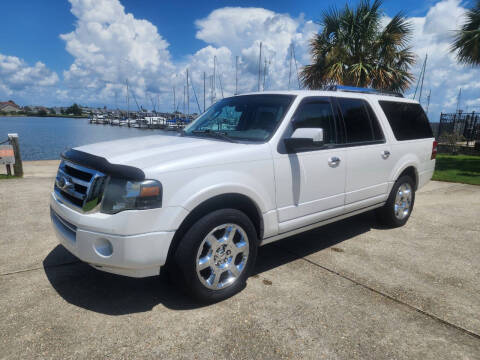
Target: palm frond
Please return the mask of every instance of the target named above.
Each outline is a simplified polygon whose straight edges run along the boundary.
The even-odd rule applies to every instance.
[[[354,9],[346,5],[340,10],[334,7],[324,12],[320,23],[323,27],[321,32],[311,40],[310,47],[313,63],[302,69],[301,78],[305,88],[318,88],[327,84],[333,83],[357,86],[372,86],[389,90],[404,91],[409,87],[413,79],[410,68],[416,59],[408,46],[413,27],[400,12],[383,29],[381,25],[381,10],[382,0],[362,0]]]

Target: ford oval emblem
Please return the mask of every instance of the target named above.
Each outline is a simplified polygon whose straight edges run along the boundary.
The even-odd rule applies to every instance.
[[[70,179],[64,176],[59,176],[56,180],[56,186],[63,190],[67,190],[73,186],[73,184]]]

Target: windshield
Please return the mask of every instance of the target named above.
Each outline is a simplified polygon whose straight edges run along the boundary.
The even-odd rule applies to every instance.
[[[294,98],[292,95],[266,95],[249,95],[237,96],[223,99],[214,104],[203,114],[184,130],[184,135],[191,136],[211,136],[220,139],[242,140],[258,142],[264,142],[271,137],[282,120]]]

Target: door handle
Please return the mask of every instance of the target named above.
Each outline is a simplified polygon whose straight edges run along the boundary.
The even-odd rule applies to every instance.
[[[334,167],[338,166],[341,160],[339,157],[333,156],[335,157],[330,157],[328,160],[328,165],[332,167]]]
[[[382,156],[385,160],[386,159],[391,155],[390,151],[386,150],[382,152]]]

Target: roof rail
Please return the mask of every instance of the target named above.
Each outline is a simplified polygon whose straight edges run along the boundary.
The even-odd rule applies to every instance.
[[[338,85],[328,85],[323,88],[327,91],[335,91],[350,92],[365,93],[372,94],[385,95],[399,97],[403,98],[404,96],[400,93],[389,91],[380,90],[369,88],[356,87],[352,86]]]

